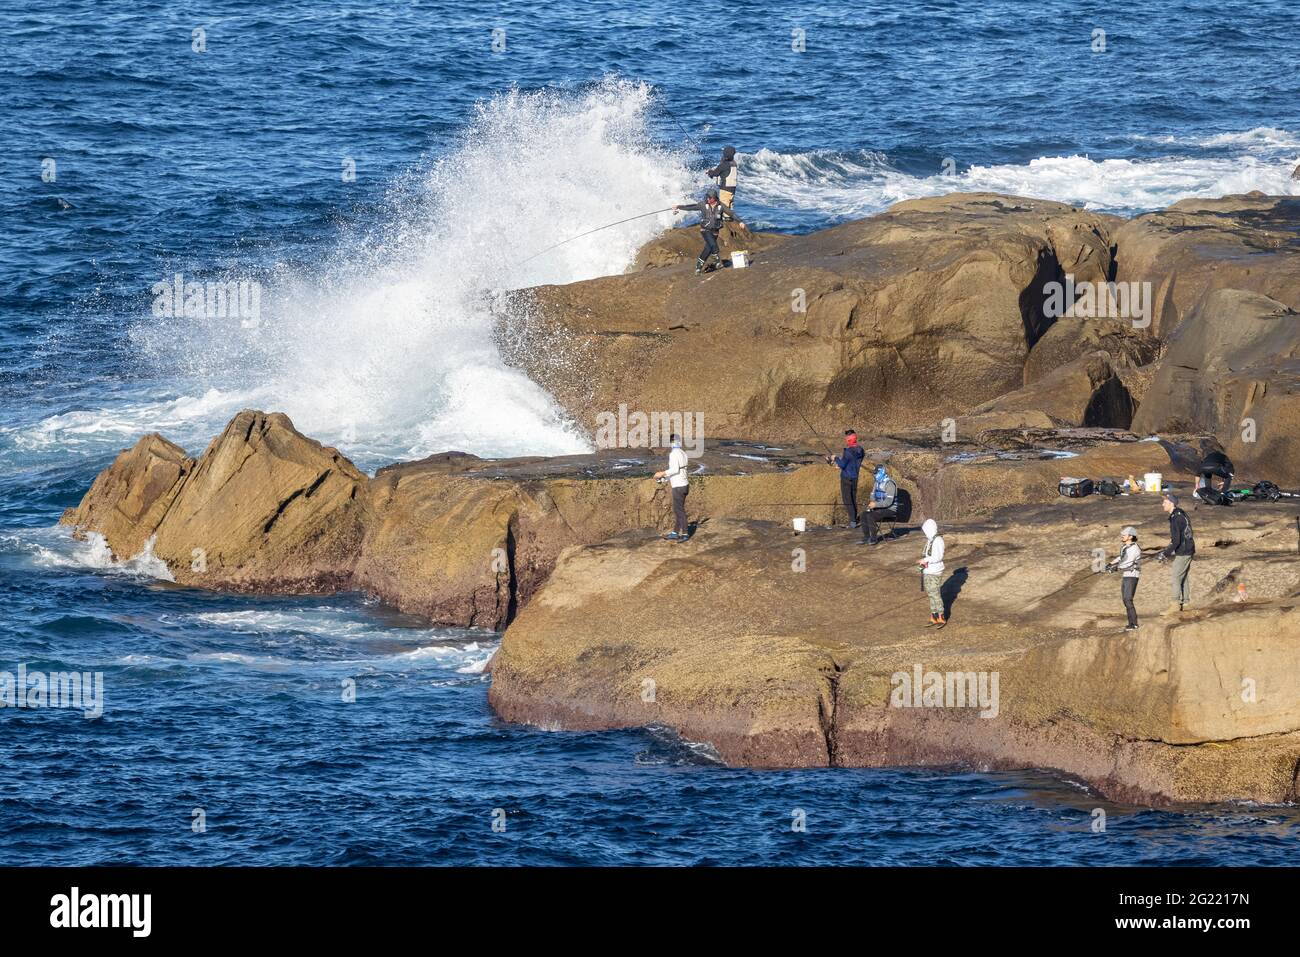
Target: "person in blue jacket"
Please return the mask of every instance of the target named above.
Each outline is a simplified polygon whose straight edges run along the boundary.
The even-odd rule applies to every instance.
[[[845,432],[845,447],[840,455],[835,457],[827,456],[826,461],[840,468],[841,478],[841,494],[848,516],[850,528],[858,528],[857,487],[860,468],[865,454],[863,449],[858,444],[856,432],[848,428]]]
[[[863,518],[863,544],[874,545],[879,542],[878,525],[881,520],[897,520],[897,504],[898,488],[896,482],[889,476],[886,467],[882,464],[876,467],[871,496]]]

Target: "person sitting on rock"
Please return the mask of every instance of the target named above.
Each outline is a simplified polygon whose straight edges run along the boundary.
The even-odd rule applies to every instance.
[[[1123,545],[1119,556],[1106,566],[1109,572],[1122,571],[1121,598],[1127,614],[1127,624],[1125,630],[1130,631],[1138,630],[1138,621],[1134,599],[1140,575],[1141,549],[1137,542],[1137,530],[1132,526],[1126,526],[1121,533]]]
[[[695,271],[697,275],[704,271],[711,271],[721,265],[717,239],[719,232],[723,225],[723,208],[719,200],[718,190],[709,188],[704,202],[673,206],[676,211],[697,211],[701,212],[700,230],[705,244],[696,263]]]
[[[927,541],[922,558],[917,563],[922,573],[923,589],[929,600],[930,608],[930,625],[942,627],[946,624],[945,611],[941,588],[943,576],[945,543],[943,537],[938,534],[937,522],[933,519],[928,519],[921,525]]]
[[[666,539],[676,542],[686,542],[690,536],[685,503],[689,490],[688,466],[690,461],[682,447],[682,441],[680,435],[674,434],[670,438],[671,448],[667,470],[654,473],[655,480],[667,480],[671,488],[675,522],[674,531],[664,535]]]
[[[857,490],[860,468],[866,452],[859,446],[855,430],[848,428],[845,432],[845,447],[839,457],[826,456],[826,461],[838,467],[841,473],[840,480],[841,495],[848,517],[849,528],[858,528]]]
[[[1190,602],[1190,588],[1189,584],[1190,568],[1195,552],[1194,538],[1189,518],[1180,507],[1177,495],[1166,491],[1162,505],[1169,517],[1171,542],[1158,556],[1160,561],[1173,560],[1171,572],[1171,605],[1163,612],[1164,616],[1174,615],[1185,609]]]
[[[719,200],[724,209],[724,219],[734,219],[734,197],[738,181],[738,165],[735,160],[736,150],[735,146],[725,146],[722,151],[721,158],[717,166],[707,171],[706,175],[713,177],[717,180],[719,195]]]
[[[897,486],[882,463],[875,471],[874,482],[868,510],[864,513],[863,530],[863,544],[874,545],[879,541],[878,532],[878,523],[884,519],[897,520]]]

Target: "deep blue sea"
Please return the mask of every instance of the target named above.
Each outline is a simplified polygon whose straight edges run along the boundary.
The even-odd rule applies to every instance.
[[[740,211],[760,227],[805,232],[912,197],[977,188],[1048,197],[1129,216],[1186,197],[1242,192],[1300,193],[1289,172],[1300,162],[1300,15],[1292,2],[961,2],[757,4],[635,2],[85,2],[2,3],[0,22],[0,669],[102,671],[105,687],[101,718],[64,710],[0,710],[0,864],[1278,864],[1295,862],[1300,809],[1229,806],[1170,812],[1117,806],[1047,773],[988,774],[895,770],[763,772],[723,769],[699,749],[661,732],[561,733],[504,725],[488,712],[484,669],[496,636],[425,628],[358,597],[262,599],[204,594],[170,585],[147,555],[114,565],[95,542],[74,543],[54,524],[119,450],[157,429],[197,453],[238,408],[278,409],[367,468],[452,447],[487,455],[563,453],[584,447],[545,392],[501,361],[490,335],[494,291],[619,272],[671,216],[647,216],[530,259],[534,252],[587,229],[696,197],[722,145],[741,151]],[[236,318],[170,317],[159,295],[175,278],[257,284],[257,307]],[[1096,807],[1108,813],[1105,833],[1091,830]],[[806,812],[807,832],[791,830],[795,809]]]

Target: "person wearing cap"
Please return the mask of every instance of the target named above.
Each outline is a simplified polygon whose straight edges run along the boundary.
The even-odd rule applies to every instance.
[[[859,445],[855,429],[845,429],[845,447],[839,457],[826,456],[826,461],[838,467],[841,473],[840,482],[842,500],[846,509],[850,528],[858,528],[857,487],[861,464],[866,453]]]
[[[738,166],[735,160],[736,150],[735,146],[727,146],[723,148],[718,165],[706,171],[706,175],[716,179],[718,186],[720,203],[724,209],[724,219],[734,219],[734,196],[738,182]]]
[[[884,465],[880,464],[876,469],[869,507],[864,514],[863,529],[863,544],[874,545],[878,542],[878,524],[882,519],[897,519],[897,485],[889,475]]]
[[[1106,566],[1109,572],[1122,571],[1122,583],[1121,594],[1127,617],[1126,631],[1138,630],[1138,622],[1134,599],[1140,576],[1141,549],[1137,542],[1137,532],[1134,526],[1126,526],[1121,533],[1123,544],[1119,556]]]
[[[690,536],[685,503],[686,497],[689,493],[688,458],[682,446],[682,441],[680,435],[672,434],[670,438],[671,448],[667,470],[654,473],[655,480],[667,480],[671,488],[675,523],[674,531],[663,537],[675,542],[686,542]]]
[[[1163,614],[1168,616],[1180,613],[1190,602],[1190,591],[1189,582],[1190,568],[1195,552],[1195,546],[1192,528],[1187,515],[1180,507],[1177,495],[1172,492],[1165,492],[1163,502],[1164,511],[1169,515],[1171,543],[1158,554],[1161,561],[1172,559],[1171,578],[1171,604]]]
[[[921,527],[927,540],[922,557],[917,563],[921,570],[923,590],[928,598],[930,607],[930,625],[942,627],[946,624],[945,611],[941,587],[943,578],[945,543],[943,537],[938,534],[937,522],[933,519],[926,519]]]
[[[724,223],[724,208],[719,201],[719,193],[717,189],[712,188],[707,191],[705,202],[682,205],[675,205],[673,209],[679,211],[697,211],[701,213],[700,230],[705,245],[697,259],[695,270],[696,274],[714,269],[721,264],[718,246],[718,234]]]

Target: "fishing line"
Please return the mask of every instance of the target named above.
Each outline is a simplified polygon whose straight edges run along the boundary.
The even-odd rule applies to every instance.
[[[630,217],[592,229],[560,241],[518,262],[521,265],[558,247],[596,232],[638,219],[657,214],[674,210],[676,208],[671,206],[664,209],[660,209]]]
[[[701,155],[704,156],[704,150],[696,140],[691,135],[684,126],[668,108],[661,101],[660,107],[674,122]]]
[[[813,428],[802,411],[798,403],[792,399],[791,404],[809,429],[817,436],[828,456],[833,458],[833,454],[825,441],[817,430]]]

